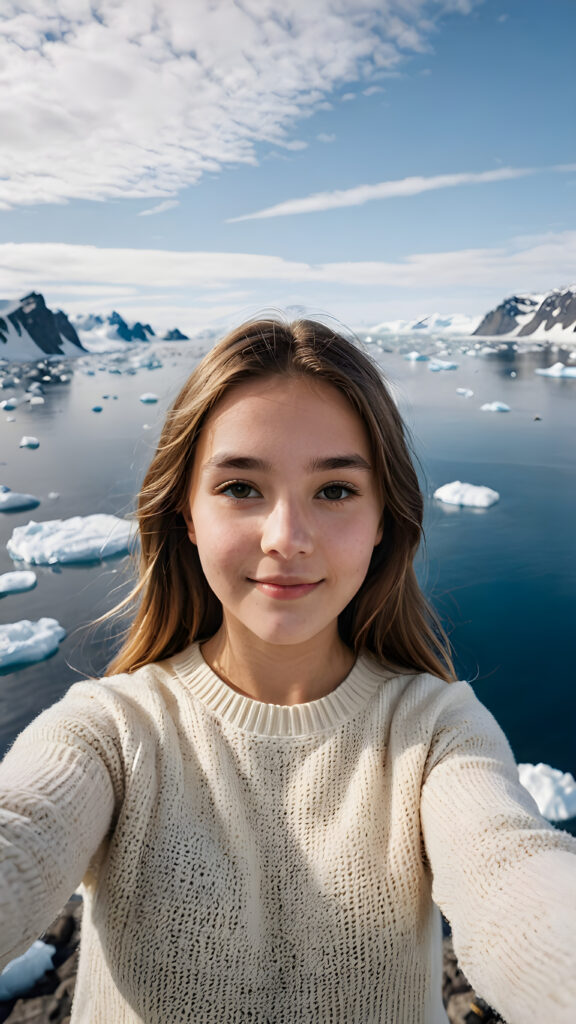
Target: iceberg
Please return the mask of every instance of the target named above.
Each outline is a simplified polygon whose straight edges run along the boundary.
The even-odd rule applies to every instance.
[[[428,369],[433,372],[448,371],[455,370],[458,368],[458,364],[450,361],[434,358],[429,363]]]
[[[6,965],[0,974],[0,1001],[8,1001],[27,992],[49,970],[53,969],[52,958],[56,951],[56,947],[36,939],[25,953],[11,961]]]
[[[22,436],[19,446],[22,448],[37,449],[39,446],[40,441],[36,438],[31,436]]]
[[[576,367],[567,367],[562,362],[558,362],[547,368],[539,368],[534,371],[536,374],[544,376],[560,378],[576,378]]]
[[[0,511],[8,511],[25,510],[35,508],[40,504],[40,500],[33,495],[15,492],[11,491],[10,488],[4,485],[0,485]]]
[[[472,389],[462,387],[458,387],[456,390],[457,394],[468,399],[469,398],[473,397],[474,393]]]
[[[419,352],[414,350],[404,355],[404,358],[409,361],[428,361],[429,357],[427,355],[419,353]]]
[[[498,401],[495,401],[490,403],[486,403],[481,406],[481,411],[490,412],[494,412],[505,413],[510,411],[510,407],[506,404]]]
[[[37,580],[36,574],[31,571],[18,570],[0,574],[0,596],[12,593],[18,593],[27,591],[35,587]]]
[[[36,621],[26,619],[0,626],[0,670],[12,665],[37,662],[46,659],[58,650],[59,643],[66,635],[65,629],[54,618],[42,618]]]
[[[109,514],[95,514],[54,520],[38,523],[32,520],[25,526],[15,527],[6,547],[12,559],[25,561],[32,564],[81,563],[99,561],[110,556],[130,551],[132,527],[129,522]]]
[[[158,402],[158,396],[153,393],[145,393],[140,396],[140,401],[145,404],[152,404]]]
[[[538,806],[540,813],[547,819],[551,821],[561,821],[576,817],[576,781],[572,775],[553,768],[546,764],[540,763],[536,765],[526,763],[518,765],[519,778],[521,783],[531,794]]]
[[[435,490],[433,497],[447,504],[480,508],[487,508],[499,501],[500,496],[498,492],[486,486],[469,484],[457,481],[446,484]]]

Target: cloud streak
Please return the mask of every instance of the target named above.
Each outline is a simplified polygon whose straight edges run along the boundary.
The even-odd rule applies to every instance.
[[[78,199],[103,200],[123,198],[167,200],[208,173],[215,173],[228,166],[257,163],[262,147],[302,148],[307,142],[294,136],[295,127],[309,117],[346,83],[370,89],[373,79],[394,71],[410,52],[424,52],[439,20],[446,13],[467,14],[479,0],[366,0],[346,3],[336,0],[243,0],[242,5],[220,0],[162,0],[90,0],[5,0],[0,23],[1,92],[0,209]]]
[[[295,215],[363,205],[371,201],[414,196],[431,191],[469,185],[485,184],[516,179],[550,171],[560,173],[570,172],[575,169],[575,165],[558,165],[545,168],[518,168],[508,167],[474,173],[456,173],[431,176],[414,176],[372,184],[362,184],[349,189],[320,192],[302,198],[290,199],[255,212],[228,219],[228,223]]]

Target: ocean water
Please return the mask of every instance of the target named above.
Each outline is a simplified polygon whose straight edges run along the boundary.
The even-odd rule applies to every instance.
[[[417,560],[420,581],[440,612],[454,646],[459,676],[467,678],[504,728],[518,761],[543,762],[576,775],[576,679],[574,670],[576,607],[576,381],[538,377],[533,369],[557,361],[559,354],[500,352],[474,358],[451,350],[459,369],[432,374],[426,363],[408,363],[401,353],[416,346],[405,337],[369,347],[387,375],[411,433],[427,502],[426,519],[427,546]],[[134,497],[157,441],[165,411],[202,352],[193,342],[155,347],[162,365],[152,370],[95,356],[78,363],[70,383],[53,385],[46,389],[44,405],[17,407],[12,423],[0,412],[0,484],[41,497],[41,506],[29,512],[0,513],[0,573],[16,568],[4,547],[14,527],[28,522],[101,512],[124,515],[133,509]],[[52,659],[0,675],[0,755],[35,714],[58,699],[75,680],[102,672],[118,627],[84,628],[126,594],[131,572],[128,557],[88,566],[34,567],[39,583],[32,592],[0,598],[0,621],[56,617],[69,633]],[[437,486],[455,480],[490,486],[500,492],[501,502],[486,510],[451,508],[430,497]],[[507,402],[510,413],[481,413],[480,405],[492,401]],[[18,448],[23,434],[38,436],[41,445],[36,451]],[[160,396],[157,405],[142,405],[138,396],[151,391]],[[470,400],[456,394],[457,386],[475,390]]]

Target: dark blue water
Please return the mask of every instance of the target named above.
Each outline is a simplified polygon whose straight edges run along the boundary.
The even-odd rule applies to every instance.
[[[487,510],[455,509],[427,500],[427,553],[418,563],[419,577],[440,611],[454,646],[460,675],[472,681],[476,691],[504,727],[519,761],[543,762],[576,774],[576,682],[574,669],[576,609],[576,380],[545,379],[534,374],[534,367],[555,362],[558,356],[505,354],[476,358],[454,354],[459,370],[432,374],[425,363],[408,364],[398,352],[385,353],[371,346],[391,380],[414,439],[423,487],[429,496],[440,485],[456,479],[492,487],[501,493],[501,502]],[[94,361],[95,377],[77,370],[71,383],[50,387],[43,406],[17,408],[15,424],[0,414],[0,483],[42,497],[42,504],[32,512],[0,514],[0,573],[15,568],[4,547],[14,526],[30,521],[101,512],[123,515],[133,507],[133,498],[154,448],[166,408],[196,361],[198,349],[184,344],[163,346],[160,368],[116,375],[104,359]],[[125,591],[130,571],[128,558],[101,565],[55,569],[37,566],[38,585],[34,591],[0,599],[1,621],[55,616],[69,632],[58,653],[49,660],[0,677],[0,755],[36,712],[53,702],[80,676],[101,672],[112,649],[107,631],[78,629],[115,603]],[[511,405],[509,414],[482,413],[479,405],[496,399]],[[41,440],[38,451],[18,449],[21,435],[34,434]],[[152,390],[161,398],[156,406],[142,406],[137,397]],[[455,393],[458,385],[473,388],[475,397],[466,400]],[[94,403],[104,406],[101,415],[90,412]],[[49,491],[60,492],[57,500],[47,498]]]

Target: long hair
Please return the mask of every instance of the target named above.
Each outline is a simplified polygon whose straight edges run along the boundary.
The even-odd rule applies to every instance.
[[[363,421],[370,440],[374,471],[383,509],[383,537],[375,549],[363,584],[339,617],[339,636],[354,652],[369,651],[382,665],[405,671],[428,671],[448,681],[455,678],[447,637],[420,589],[412,565],[422,536],[423,499],[408,447],[404,425],[378,367],[356,345],[324,324],[304,319],[288,323],[273,319],[259,319],[242,325],[219,342],[196,367],[168,413],[156,453],[144,480],[137,507],[140,542],[140,578],[130,595],[110,614],[136,606],[136,612],[121,649],[108,668],[108,674],[132,670],[177,654],[193,641],[208,639],[222,623],[222,607],[206,581],[195,546],[189,541],[183,513],[187,500],[197,441],[207,416],[227,391],[246,380],[278,376],[301,376],[325,381],[342,392]]]

